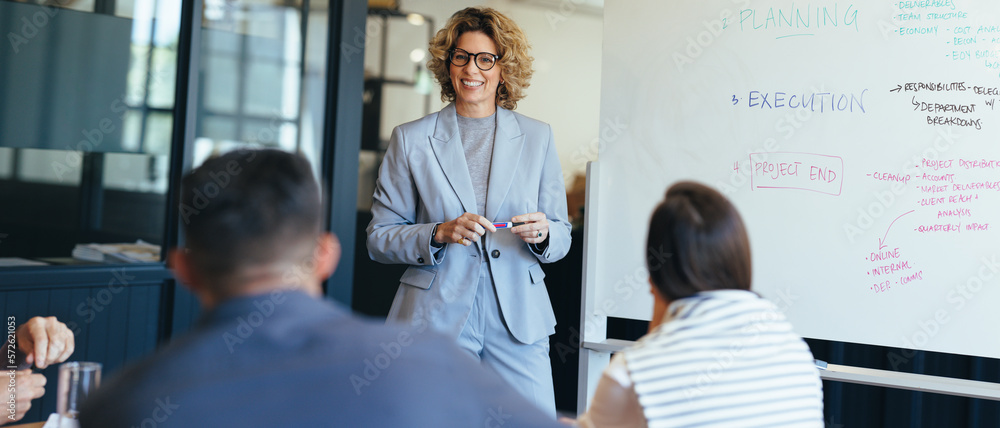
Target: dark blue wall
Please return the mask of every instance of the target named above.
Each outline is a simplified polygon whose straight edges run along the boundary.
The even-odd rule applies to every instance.
[[[176,294],[191,296],[186,291],[177,289],[163,265],[148,266],[100,266],[49,268],[13,268],[0,271],[0,313],[5,319],[12,315],[20,325],[35,316],[55,316],[75,332],[76,348],[69,361],[95,361],[103,364],[103,378],[111,376],[124,365],[150,353],[172,333],[178,333],[174,326],[187,329],[199,309],[192,299],[176,298]],[[34,402],[23,422],[43,421],[49,414],[55,412],[58,364],[40,371],[47,377],[46,395]]]

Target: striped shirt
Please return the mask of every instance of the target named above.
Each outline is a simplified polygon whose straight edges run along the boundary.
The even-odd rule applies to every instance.
[[[773,304],[751,292],[740,290],[721,290],[701,293],[670,303],[664,322],[630,348],[615,356],[600,382],[588,414],[581,417],[581,426],[717,427],[739,427],[823,426],[823,403],[822,384],[808,347]]]

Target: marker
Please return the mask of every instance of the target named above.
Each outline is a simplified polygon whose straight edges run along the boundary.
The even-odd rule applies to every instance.
[[[492,225],[498,229],[509,228],[526,224],[529,222],[496,222]]]

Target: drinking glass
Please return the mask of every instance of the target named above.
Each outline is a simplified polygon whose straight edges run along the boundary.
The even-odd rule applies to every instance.
[[[62,417],[77,419],[81,405],[90,393],[95,391],[100,384],[102,364],[94,362],[68,362],[60,365],[58,382],[57,411]]]

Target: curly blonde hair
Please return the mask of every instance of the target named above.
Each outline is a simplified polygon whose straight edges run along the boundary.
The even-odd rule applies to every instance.
[[[531,67],[533,59],[528,53],[530,46],[524,33],[513,20],[491,8],[481,7],[470,7],[457,12],[451,16],[446,24],[431,40],[429,44],[430,59],[427,63],[427,67],[434,75],[442,89],[441,99],[445,102],[453,102],[456,98],[456,92],[450,78],[448,57],[450,51],[454,49],[460,36],[465,33],[479,31],[490,37],[497,46],[503,82],[498,86],[496,103],[505,109],[514,110],[518,101],[525,97],[524,91],[529,85],[533,71]]]

